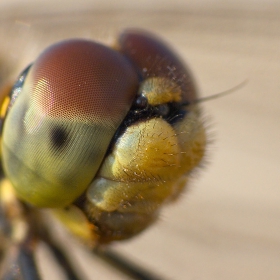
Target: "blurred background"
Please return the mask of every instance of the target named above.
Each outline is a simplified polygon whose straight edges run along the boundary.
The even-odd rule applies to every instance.
[[[279,126],[280,118],[280,2],[271,0],[227,1],[218,0],[178,1],[135,1],[121,0],[116,2],[102,1],[32,1],[0,0],[0,83],[12,79],[48,45],[58,40],[71,37],[79,37],[90,38],[107,43],[112,43],[120,30],[127,27],[139,27],[153,32],[160,36],[173,47],[193,71],[201,96],[206,96],[229,89],[247,79],[247,85],[229,96],[203,103],[204,112],[210,140],[206,167],[198,172],[189,189],[176,204],[169,206],[162,214],[161,220],[153,227],[134,240],[113,245],[116,249],[143,266],[155,271],[169,279],[227,279],[231,280],[242,279],[247,280],[280,279],[280,130]],[[84,279],[124,279],[115,271],[109,269],[97,260],[93,260],[75,244],[72,251],[80,252],[75,257],[79,266],[86,268]],[[41,247],[37,258],[44,259],[47,252]],[[52,276],[52,280],[63,279],[59,272]]]

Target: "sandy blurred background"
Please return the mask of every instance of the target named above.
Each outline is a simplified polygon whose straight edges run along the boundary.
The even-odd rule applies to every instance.
[[[275,280],[280,279],[280,111],[280,1],[223,1],[219,0],[179,1],[119,1],[115,3],[107,1],[8,1],[0,0],[0,50],[2,78],[13,74],[15,69],[20,69],[29,62],[47,45],[61,38],[74,37],[83,37],[106,41],[112,41],[114,34],[126,27],[140,27],[155,32],[172,45],[189,65],[193,71],[202,96],[206,96],[231,88],[247,78],[248,83],[244,88],[229,96],[203,104],[211,138],[215,142],[209,145],[208,166],[198,173],[189,190],[176,205],[170,206],[162,215],[161,222],[134,240],[120,244],[116,244],[116,248],[147,268],[157,271],[167,279],[220,280],[218,279]],[[80,266],[90,267],[83,279],[124,279],[116,271],[110,270],[95,260],[89,260],[85,253],[81,252],[77,257]],[[63,279],[60,274],[52,276],[52,280]]]

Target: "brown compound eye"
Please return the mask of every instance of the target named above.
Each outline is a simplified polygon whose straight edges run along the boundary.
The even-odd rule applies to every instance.
[[[10,179],[19,197],[31,204],[38,206],[51,207],[64,206],[74,201],[86,188],[94,177],[98,169],[111,140],[116,130],[129,110],[137,92],[138,84],[138,78],[136,72],[125,57],[115,50],[91,41],[74,39],[58,43],[47,48],[33,64],[26,75],[23,84],[17,88],[18,94],[12,94],[13,100],[4,122],[2,147],[3,153],[3,163],[6,174]]]
[[[175,52],[159,39],[153,35],[139,30],[131,30],[127,30],[122,33],[119,38],[118,45],[120,52],[127,56],[140,74],[145,83],[145,79],[148,84],[147,88],[155,88],[159,91],[162,89],[165,100],[168,95],[166,88],[169,88],[169,92],[173,91],[169,100],[171,102],[178,102],[178,94],[183,103],[190,103],[197,98],[194,80],[190,71],[181,61],[182,61],[175,53]],[[157,103],[162,103],[159,101],[152,101],[154,106]],[[159,80],[156,78],[162,78]]]
[[[86,122],[105,122],[112,126],[116,126],[124,115],[124,111],[128,111],[134,98],[137,82],[135,74],[126,60],[117,52],[100,44],[94,42],[83,40],[71,40],[54,45],[46,50],[34,64],[31,73],[31,77],[30,92],[32,92],[32,99],[42,111],[53,117],[71,118],[79,119]]]

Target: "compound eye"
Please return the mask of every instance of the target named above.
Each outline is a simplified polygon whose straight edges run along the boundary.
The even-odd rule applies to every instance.
[[[137,79],[135,72],[131,68],[127,61],[117,52],[100,44],[85,40],[69,40],[52,46],[43,53],[33,66],[30,75],[29,84],[27,85],[32,93],[33,102],[45,112],[53,117],[70,118],[80,119],[81,121],[110,122],[110,126],[114,126],[114,118],[118,119],[123,113],[124,108],[128,110],[135,94]]]
[[[10,179],[19,197],[29,203],[40,207],[60,207],[72,203],[87,187],[93,179],[100,165],[112,138],[120,124],[131,107],[137,93],[138,85],[138,77],[134,69],[123,55],[112,49],[97,43],[85,40],[69,40],[52,45],[43,52],[30,68],[25,70],[14,87],[9,111],[4,122],[2,147],[3,153],[3,163],[6,174]]]
[[[167,45],[155,36],[143,31],[130,29],[132,30],[127,30],[122,33],[119,38],[118,45],[119,50],[128,57],[142,77],[143,80],[156,77],[160,77],[170,81],[170,85],[175,84],[179,86],[179,91],[181,91],[183,103],[190,103],[197,98],[194,80],[190,71],[181,61],[180,57]]]

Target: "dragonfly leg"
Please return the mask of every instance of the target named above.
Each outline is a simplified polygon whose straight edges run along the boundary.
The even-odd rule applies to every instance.
[[[108,264],[132,279],[139,280],[163,280],[163,278],[157,275],[150,271],[149,271],[127,259],[127,258],[118,253],[108,249],[101,248],[97,248],[93,250],[93,253]]]
[[[8,250],[5,255],[2,262],[2,272],[1,280],[40,280],[42,279],[39,274],[36,263],[34,255],[34,246],[30,246],[26,241],[25,243],[17,244],[9,246]]]
[[[72,265],[66,256],[66,253],[57,245],[50,239],[46,239],[48,240],[44,240],[51,251],[53,255],[57,262],[63,270],[68,280],[82,280],[82,278],[80,278],[74,269]]]

